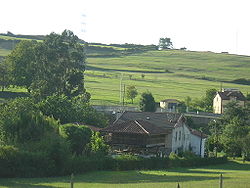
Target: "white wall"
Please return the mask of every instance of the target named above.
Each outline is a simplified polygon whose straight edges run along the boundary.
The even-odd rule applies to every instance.
[[[178,153],[178,148],[182,148],[184,152],[185,151],[190,151],[190,147],[192,149],[192,153],[193,151],[196,155],[200,155],[200,143],[201,145],[201,157],[205,157],[204,156],[205,147],[204,149],[205,143],[205,139],[202,139],[202,144],[200,137],[195,135],[191,134],[190,130],[185,126],[187,125],[182,125],[184,126],[176,127],[172,132],[172,152],[177,153]],[[176,136],[177,134],[177,138]]]
[[[221,110],[222,105],[222,101],[220,96],[219,95],[218,93],[213,100],[213,107],[214,113],[219,114],[223,113],[222,112],[222,108]]]
[[[205,145],[205,139],[200,140],[202,139],[198,136],[191,134],[190,138],[192,151],[193,152],[197,155],[201,155],[199,156],[204,157]],[[200,149],[201,146],[201,151]]]
[[[189,150],[190,140],[190,132],[184,124],[183,126],[177,127],[174,129],[173,128],[172,137],[172,152],[173,152],[177,153],[178,148],[182,148],[184,152],[185,151]]]

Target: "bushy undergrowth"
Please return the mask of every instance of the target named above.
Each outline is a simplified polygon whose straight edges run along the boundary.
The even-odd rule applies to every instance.
[[[0,146],[0,177],[37,177],[56,176],[65,175],[73,173],[75,174],[89,172],[89,171],[106,170],[142,170],[140,169],[148,170],[165,169],[173,167],[192,167],[209,165],[226,163],[228,159],[224,157],[218,158],[198,158],[200,157],[192,158],[179,157],[173,158],[144,158],[136,156],[128,155],[122,155],[114,158],[108,157],[104,157],[100,158],[100,156],[96,157],[95,155],[89,156],[74,156],[60,155],[64,153],[60,149],[51,156],[49,152],[34,152],[22,151],[12,146]]]

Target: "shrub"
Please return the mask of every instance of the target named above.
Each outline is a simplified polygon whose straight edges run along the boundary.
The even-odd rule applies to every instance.
[[[67,140],[70,145],[70,147],[71,151],[77,155],[81,155],[86,148],[87,145],[90,141],[92,133],[91,129],[85,126],[80,126],[73,124],[66,124],[60,126],[60,134]]]
[[[51,173],[53,168],[54,168],[54,164],[45,153],[39,152],[33,153],[35,152],[29,152],[21,151],[18,149],[12,146],[0,146],[0,177],[40,177],[45,176],[56,175]]]

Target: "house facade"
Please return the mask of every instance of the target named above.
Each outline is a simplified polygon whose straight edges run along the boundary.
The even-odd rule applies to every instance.
[[[225,109],[225,106],[229,103],[233,101],[238,102],[236,103],[240,106],[244,106],[246,101],[246,99],[244,95],[239,90],[235,89],[224,89],[220,92],[217,92],[216,96],[214,97],[213,104],[213,110],[215,114],[223,114]]]
[[[135,151],[143,153],[160,153],[164,155],[168,155],[172,152],[178,153],[184,151],[191,151],[200,156],[204,157],[205,135],[201,133],[190,128],[186,123],[186,119],[183,114],[175,113],[167,113],[139,112],[123,112],[117,119],[113,124],[108,127],[101,130],[109,144],[114,148],[121,150],[128,150]]]
[[[176,110],[179,103],[180,105],[180,102],[178,100],[174,99],[166,99],[161,101],[160,102],[160,108],[164,110],[164,111],[175,112],[176,112]]]

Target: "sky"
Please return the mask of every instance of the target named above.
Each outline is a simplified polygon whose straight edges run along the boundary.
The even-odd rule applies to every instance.
[[[157,46],[160,37],[166,37],[170,38],[175,48],[185,47],[189,50],[200,51],[227,52],[234,54],[250,55],[250,13],[249,9],[250,5],[250,0],[0,0],[0,33],[5,33],[9,31],[15,34],[40,34],[45,35],[52,32],[61,33],[64,29],[68,29],[72,31],[80,38],[88,42],[106,43],[107,44],[113,43],[156,44]]]

